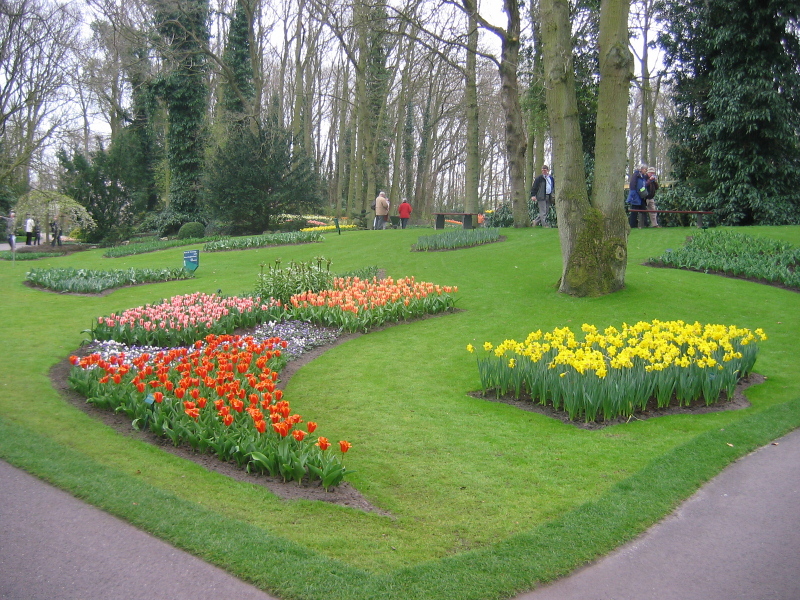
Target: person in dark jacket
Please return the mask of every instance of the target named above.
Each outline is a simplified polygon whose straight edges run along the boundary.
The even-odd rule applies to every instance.
[[[630,208],[638,210],[646,206],[645,201],[647,193],[646,185],[647,181],[647,165],[642,164],[639,168],[632,173],[629,182],[629,193],[626,202]],[[644,227],[645,222],[644,217],[645,213],[629,212],[629,224],[631,228]]]
[[[533,221],[534,226],[538,224],[544,227],[548,227],[547,220],[547,215],[552,204],[554,192],[554,180],[553,176],[549,174],[549,169],[547,165],[543,165],[542,170],[542,174],[535,179],[531,190],[531,200],[536,200],[538,204],[539,214]]]

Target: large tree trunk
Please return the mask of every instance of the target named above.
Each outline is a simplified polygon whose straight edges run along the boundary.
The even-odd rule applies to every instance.
[[[543,55],[547,80],[547,102],[554,144],[555,174],[560,177],[557,183],[556,203],[563,262],[559,291],[579,296],[602,295],[623,288],[627,250],[627,235],[620,184],[624,175],[625,132],[624,127],[627,96],[631,61],[627,48],[627,0],[603,0],[601,7],[600,56],[601,76],[597,133],[595,195],[590,203],[586,190],[575,88],[568,1],[564,0],[541,0]]]
[[[593,188],[592,206],[602,214],[602,230],[591,242],[599,255],[595,258],[602,261],[601,278],[587,289],[574,291],[602,293],[612,292],[624,287],[627,258],[627,240],[628,228],[623,199],[623,182],[626,169],[626,121],[630,82],[632,78],[633,57],[629,49],[628,18],[630,0],[601,0],[599,48],[600,72],[601,76],[599,89],[595,149],[595,176]],[[594,267],[582,260],[590,269]]]
[[[517,73],[520,45],[520,22],[519,5],[516,0],[505,0],[504,5],[508,20],[506,35],[502,37],[501,60],[499,69],[501,84],[501,100],[506,120],[506,146],[508,161],[510,188],[515,227],[528,227],[531,223],[527,208],[528,193],[525,189],[525,156],[527,147],[526,128],[520,105]]]
[[[469,23],[468,42],[466,52],[465,87],[466,150],[465,173],[465,197],[464,208],[465,212],[478,212],[479,204],[480,149],[478,100],[477,93],[476,54],[478,43],[478,24],[473,15],[469,14]]]

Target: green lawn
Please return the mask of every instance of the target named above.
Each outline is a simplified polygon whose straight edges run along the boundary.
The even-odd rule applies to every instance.
[[[795,349],[800,333],[800,294],[740,280],[640,265],[648,258],[680,246],[693,229],[671,228],[631,231],[626,290],[600,299],[574,299],[555,292],[561,263],[557,229],[502,230],[507,241],[450,252],[409,252],[423,229],[326,233],[323,243],[235,252],[201,253],[196,279],[120,289],[104,297],[75,297],[31,289],[21,284],[29,264],[0,261],[2,339],[9,341],[0,366],[0,457],[285,599],[501,599],[562,574],[628,540],[659,519],[732,460],[800,425],[800,356]],[[348,479],[374,504],[394,515],[387,518],[325,503],[282,501],[259,486],[232,481],[146,444],[124,437],[61,400],[49,384],[48,368],[74,351],[97,316],[192,291],[239,293],[253,288],[260,264],[279,258],[306,261],[321,255],[332,259],[335,273],[377,264],[390,275],[459,286],[457,313],[390,328],[343,343],[300,370],[286,389],[286,397],[304,418],[318,421],[328,437],[353,442],[345,464],[356,472]],[[532,330],[592,323],[600,327],[653,319],[729,324],[767,331],[755,369],[769,379],[746,392],[753,408],[695,416],[679,415],[588,431],[505,405],[469,397],[480,386],[474,357],[465,346],[525,337]],[[102,249],[35,263],[41,269],[49,266],[109,269],[181,266],[184,248],[117,259],[102,258]],[[800,245],[800,226],[742,230]]]

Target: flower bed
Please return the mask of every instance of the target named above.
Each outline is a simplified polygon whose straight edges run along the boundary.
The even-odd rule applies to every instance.
[[[427,236],[420,236],[413,249],[419,251],[448,250],[465,247],[470,247],[482,244],[494,242],[500,239],[499,228],[478,228],[476,229],[449,229],[439,234]]]
[[[67,268],[33,269],[26,274],[26,280],[33,285],[59,292],[72,293],[99,293],[107,289],[139,284],[189,279],[194,277],[194,273],[181,267],[176,268],[150,269],[129,269],[105,271],[98,270]]]
[[[280,304],[270,299],[262,300],[258,297],[227,297],[198,293],[173,297],[158,303],[145,305],[105,317],[99,317],[91,332],[93,340],[114,340],[130,345],[149,345],[163,347],[189,345],[209,334],[219,334],[231,333],[238,327],[251,327],[267,321],[280,319],[284,312]]]
[[[730,400],[738,380],[749,374],[756,360],[757,342],[768,339],[762,330],[751,331],[733,326],[689,324],[682,321],[662,322],[655,320],[651,323],[623,324],[621,331],[609,326],[600,334],[594,325],[582,325],[584,339],[579,341],[568,327],[547,332],[533,331],[523,343],[507,339],[496,347],[488,341],[483,346],[485,354],[478,357],[478,370],[484,392],[492,389],[500,396],[511,392],[518,398],[524,393],[530,394],[533,401],[566,411],[571,420],[582,418],[586,421],[631,416],[635,411],[644,409],[652,397],[660,408],[668,406],[674,397],[679,405],[688,405],[701,398],[708,404],[716,402],[724,390]],[[475,347],[468,345],[467,350],[475,353]]]
[[[226,238],[210,242],[204,245],[204,251],[209,252],[231,250],[240,250],[279,245],[307,243],[321,241],[323,238],[319,232],[301,232],[297,231],[295,232],[268,234],[257,236],[238,238]]]
[[[278,337],[258,342],[251,337],[208,335],[203,342],[197,341],[192,348],[175,348],[152,354],[145,352],[130,358],[123,352],[104,355],[96,352],[84,358],[70,357],[73,367],[69,379],[71,385],[91,403],[127,414],[136,429],[148,429],[155,434],[169,438],[175,446],[187,444],[200,453],[211,452],[224,461],[235,461],[239,467],[298,482],[319,480],[325,489],[337,485],[347,473],[341,458],[329,450],[332,445],[326,437],[315,435],[317,424],[291,412],[290,406],[276,386],[282,351],[288,344]],[[342,455],[351,448],[351,444],[343,439],[338,445]]]
[[[352,224],[340,224],[338,229],[336,225],[330,225],[325,224],[309,227],[303,228],[299,231],[304,232],[333,232],[339,230],[355,230],[359,228],[356,225]]]
[[[453,294],[457,292],[457,287],[441,286],[425,282],[418,282],[412,277],[402,278],[396,281],[391,278],[364,280],[355,277],[335,278],[333,289],[319,292],[306,292],[293,295],[285,313],[293,319],[312,322],[327,326],[334,326],[350,332],[363,331],[391,322],[421,317],[426,314],[433,314],[453,309],[455,304]]]

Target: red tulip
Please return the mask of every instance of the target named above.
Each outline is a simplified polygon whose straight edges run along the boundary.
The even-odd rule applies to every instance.
[[[342,440],[343,441],[339,441],[339,443],[340,449],[342,453],[346,453],[352,446],[349,442]]]

